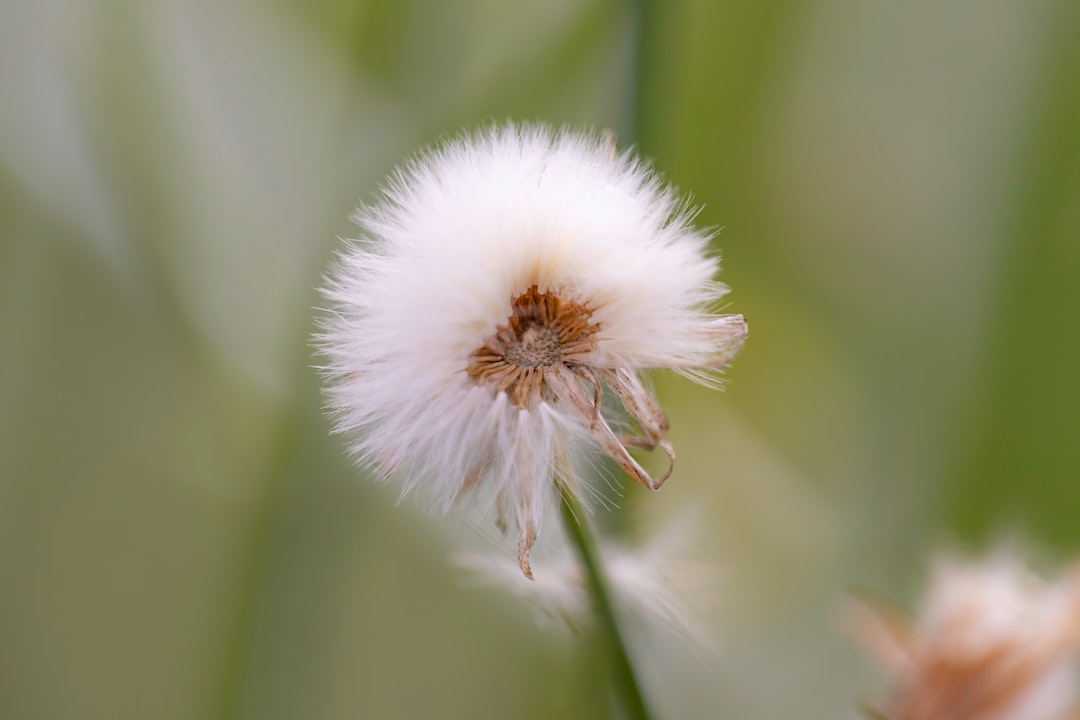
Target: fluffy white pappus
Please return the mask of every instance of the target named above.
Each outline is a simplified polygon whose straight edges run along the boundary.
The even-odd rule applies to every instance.
[[[677,637],[702,660],[711,661],[717,657],[717,648],[704,617],[716,603],[722,580],[716,566],[693,559],[694,548],[700,547],[693,524],[683,517],[641,547],[629,548],[611,543],[601,543],[597,550],[602,559],[616,612],[641,631],[645,641],[660,637]],[[458,552],[453,558],[459,566],[469,571],[478,583],[500,589],[524,600],[534,609],[538,625],[551,618],[562,619],[573,629],[584,627],[594,621],[589,604],[586,572],[573,548],[563,542],[541,548],[536,559],[537,577],[533,583],[524,578],[497,552]]]
[[[576,481],[568,466],[575,449],[594,443],[643,485],[660,487],[627,453],[626,444],[673,453],[665,441],[666,419],[636,375],[641,368],[669,368],[706,381],[735,355],[747,333],[742,316],[714,316],[709,308],[726,290],[713,279],[718,263],[707,252],[708,236],[691,228],[692,211],[644,165],[603,138],[532,126],[505,125],[462,137],[417,157],[394,174],[378,201],[357,210],[362,237],[346,246],[323,291],[331,304],[318,342],[327,360],[330,404],[337,429],[352,436],[352,454],[401,484],[403,494],[422,489],[436,510],[446,510],[465,495],[474,495],[505,523],[508,512],[521,530],[520,568],[529,576],[528,553],[557,481],[573,493]],[[642,438],[617,438],[600,403],[602,386],[610,387],[642,429]]]
[[[862,617],[860,637],[892,676],[892,696],[882,713],[883,717],[910,720],[962,717],[971,720],[1063,720],[1079,710],[1075,660],[1080,646],[1080,568],[1056,581],[1043,580],[1029,570],[1011,553],[1001,551],[979,563],[946,558],[935,565],[918,620],[913,623],[888,609],[874,608]]]

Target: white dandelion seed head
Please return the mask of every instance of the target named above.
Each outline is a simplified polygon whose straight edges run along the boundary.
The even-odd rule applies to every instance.
[[[575,480],[569,466],[577,447],[597,445],[638,481],[655,488],[665,479],[653,480],[627,453],[626,444],[674,453],[663,438],[668,422],[637,376],[642,368],[670,368],[706,381],[737,352],[747,332],[742,316],[714,316],[709,306],[726,291],[713,279],[718,263],[707,254],[707,235],[690,227],[691,210],[644,165],[600,138],[538,127],[506,125],[457,139],[419,156],[394,174],[378,202],[360,208],[355,216],[362,236],[345,249],[323,292],[332,305],[318,341],[326,358],[330,403],[337,429],[351,436],[354,456],[401,484],[402,494],[421,489],[439,511],[471,493],[504,521],[509,514],[521,532],[521,569],[528,575],[527,554],[557,479],[573,492]],[[599,402],[601,386],[611,387],[643,434],[630,440],[614,435]]]
[[[953,558],[942,559],[935,565],[919,616],[914,623],[880,613],[877,627],[863,634],[891,675],[893,696],[883,716],[916,720],[960,716],[974,720],[1061,720],[1074,710],[1080,697],[1075,675],[1075,659],[1080,646],[1080,577],[1076,573],[1051,582],[1034,575],[1014,554],[1000,551],[979,563],[966,562]]]

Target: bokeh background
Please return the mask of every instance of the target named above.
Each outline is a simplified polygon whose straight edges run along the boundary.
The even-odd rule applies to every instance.
[[[671,418],[681,466],[659,496],[629,486],[605,524],[639,542],[695,509],[697,555],[723,573],[722,592],[705,619],[720,651],[710,662],[657,630],[631,629],[647,692],[662,718],[849,718],[881,681],[840,628],[837,609],[851,588],[871,588],[910,605],[930,559],[942,547],[985,549],[1004,536],[1027,542],[1050,569],[1080,547],[1080,4],[1074,0],[750,1],[480,0],[3,0],[0,12],[0,711],[2,719],[604,718],[610,701],[604,658],[588,631],[578,636],[501,593],[475,584],[448,559],[475,532],[454,518],[437,522],[348,466],[323,414],[309,341],[320,276],[349,227],[348,214],[402,157],[467,127],[508,118],[614,129],[703,206],[700,222],[718,228],[731,309],[749,316],[752,337],[719,394],[661,375],[654,382]]]

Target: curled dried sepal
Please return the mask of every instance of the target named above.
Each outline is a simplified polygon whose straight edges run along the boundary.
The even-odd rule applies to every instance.
[[[712,369],[719,369],[725,367],[737,356],[748,335],[748,325],[743,315],[726,315],[718,317],[705,324],[705,334],[716,349],[709,358],[705,367]]]
[[[645,434],[643,438],[628,438],[627,443],[648,450],[653,450],[669,430],[669,424],[665,414],[654,397],[645,387],[637,375],[622,368],[602,369],[600,375],[617,396],[625,409],[638,424]]]
[[[531,550],[536,538],[535,530],[527,521],[522,536],[519,542],[518,563],[523,575],[530,580],[534,579],[529,560]]]
[[[601,414],[597,412],[595,395],[591,396],[587,393],[575,374],[568,367],[555,368],[548,376],[548,382],[555,396],[563,400],[588,428],[590,436],[609,457],[634,480],[652,490],[658,490],[669,477],[673,468],[674,454],[669,444],[663,443],[673,466],[658,480],[654,480],[632,457]]]

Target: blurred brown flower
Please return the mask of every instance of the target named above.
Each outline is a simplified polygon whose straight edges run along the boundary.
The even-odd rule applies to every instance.
[[[1075,567],[1058,580],[1046,581],[1034,575],[1011,553],[1000,552],[979,563],[945,559],[936,564],[918,618],[912,619],[885,603],[865,600],[858,605],[856,636],[890,676],[890,694],[873,714],[887,720],[1059,720],[1077,717],[1078,688],[1074,664],[1080,644],[1080,567]]]

